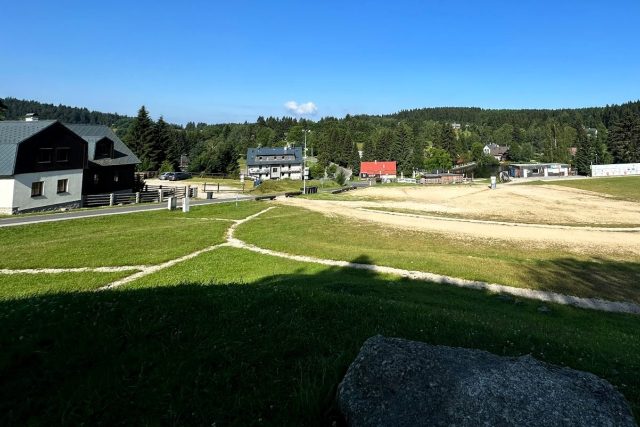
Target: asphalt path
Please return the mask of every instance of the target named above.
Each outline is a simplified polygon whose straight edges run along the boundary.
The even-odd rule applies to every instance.
[[[26,215],[22,216],[18,215],[0,219],[0,227],[6,227],[40,223],[104,216],[168,209],[166,203],[151,203],[111,207],[106,207],[57,213],[53,213],[38,215]],[[190,199],[190,206],[197,206],[222,203],[234,203],[236,200],[241,201],[253,200],[254,196],[239,196],[236,198],[231,198],[208,200],[198,200]]]

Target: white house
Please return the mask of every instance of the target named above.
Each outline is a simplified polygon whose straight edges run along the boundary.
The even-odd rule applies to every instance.
[[[279,179],[285,179],[302,180],[303,159],[302,148],[278,147],[263,147],[261,148],[249,148],[247,154],[247,175],[253,178],[258,178],[262,180]],[[308,167],[305,171],[305,176],[308,177]]]
[[[0,213],[9,214],[67,207],[79,207],[82,199],[83,171],[87,163],[87,144],[85,140],[58,121],[53,120],[31,121],[0,121]]]

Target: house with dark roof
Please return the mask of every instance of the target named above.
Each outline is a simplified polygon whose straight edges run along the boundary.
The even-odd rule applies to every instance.
[[[507,161],[508,157],[509,146],[500,146],[494,143],[490,143],[492,144],[485,145],[483,149],[484,154],[494,157],[497,161]]]
[[[82,195],[104,192],[130,191],[133,186],[135,165],[140,162],[137,158],[107,126],[65,125],[55,120],[40,120],[34,119],[30,121],[0,121],[0,213],[6,214],[63,208],[81,207]]]
[[[85,140],[88,146],[88,164],[84,172],[83,183],[83,194],[93,194],[123,192],[130,192],[134,186],[135,168],[140,161],[130,149],[115,134],[108,126],[98,125],[70,124],[66,126]]]
[[[259,148],[249,148],[247,152],[247,176],[256,179],[266,180],[275,179],[287,179],[302,180],[303,158],[303,152],[302,148],[290,147],[261,147]],[[308,177],[308,167],[305,171],[305,176]]]

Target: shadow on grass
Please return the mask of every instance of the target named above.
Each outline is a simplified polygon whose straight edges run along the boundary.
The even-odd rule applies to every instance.
[[[255,425],[324,425],[340,419],[333,408],[335,389],[365,339],[376,334],[414,339],[436,344],[480,348],[502,355],[532,354],[540,359],[593,372],[617,384],[638,413],[640,386],[628,378],[636,378],[640,364],[640,319],[633,316],[607,314],[552,305],[551,313],[538,312],[538,303],[494,296],[475,291],[387,277],[360,270],[330,268],[311,275],[302,271],[266,277],[248,284],[187,284],[115,291],[48,295],[0,303],[0,316],[4,332],[0,337],[0,423],[10,425],[88,424],[93,425]],[[366,257],[358,257],[354,262],[367,263]]]
[[[534,266],[529,265],[523,268],[521,273],[524,281],[530,283],[533,288],[586,297],[593,297],[617,301],[626,301],[640,304],[640,263],[611,261],[606,259],[597,259],[590,261],[583,261],[572,258],[560,258],[558,259],[539,261]]]

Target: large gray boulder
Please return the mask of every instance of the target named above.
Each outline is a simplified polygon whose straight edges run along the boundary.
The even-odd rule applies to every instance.
[[[530,356],[515,358],[502,357],[483,351],[432,345],[402,339],[374,336],[364,343],[359,354],[348,370],[338,389],[338,404],[349,426],[600,426],[636,426],[630,409],[623,396],[609,383],[593,374],[543,363]]]

